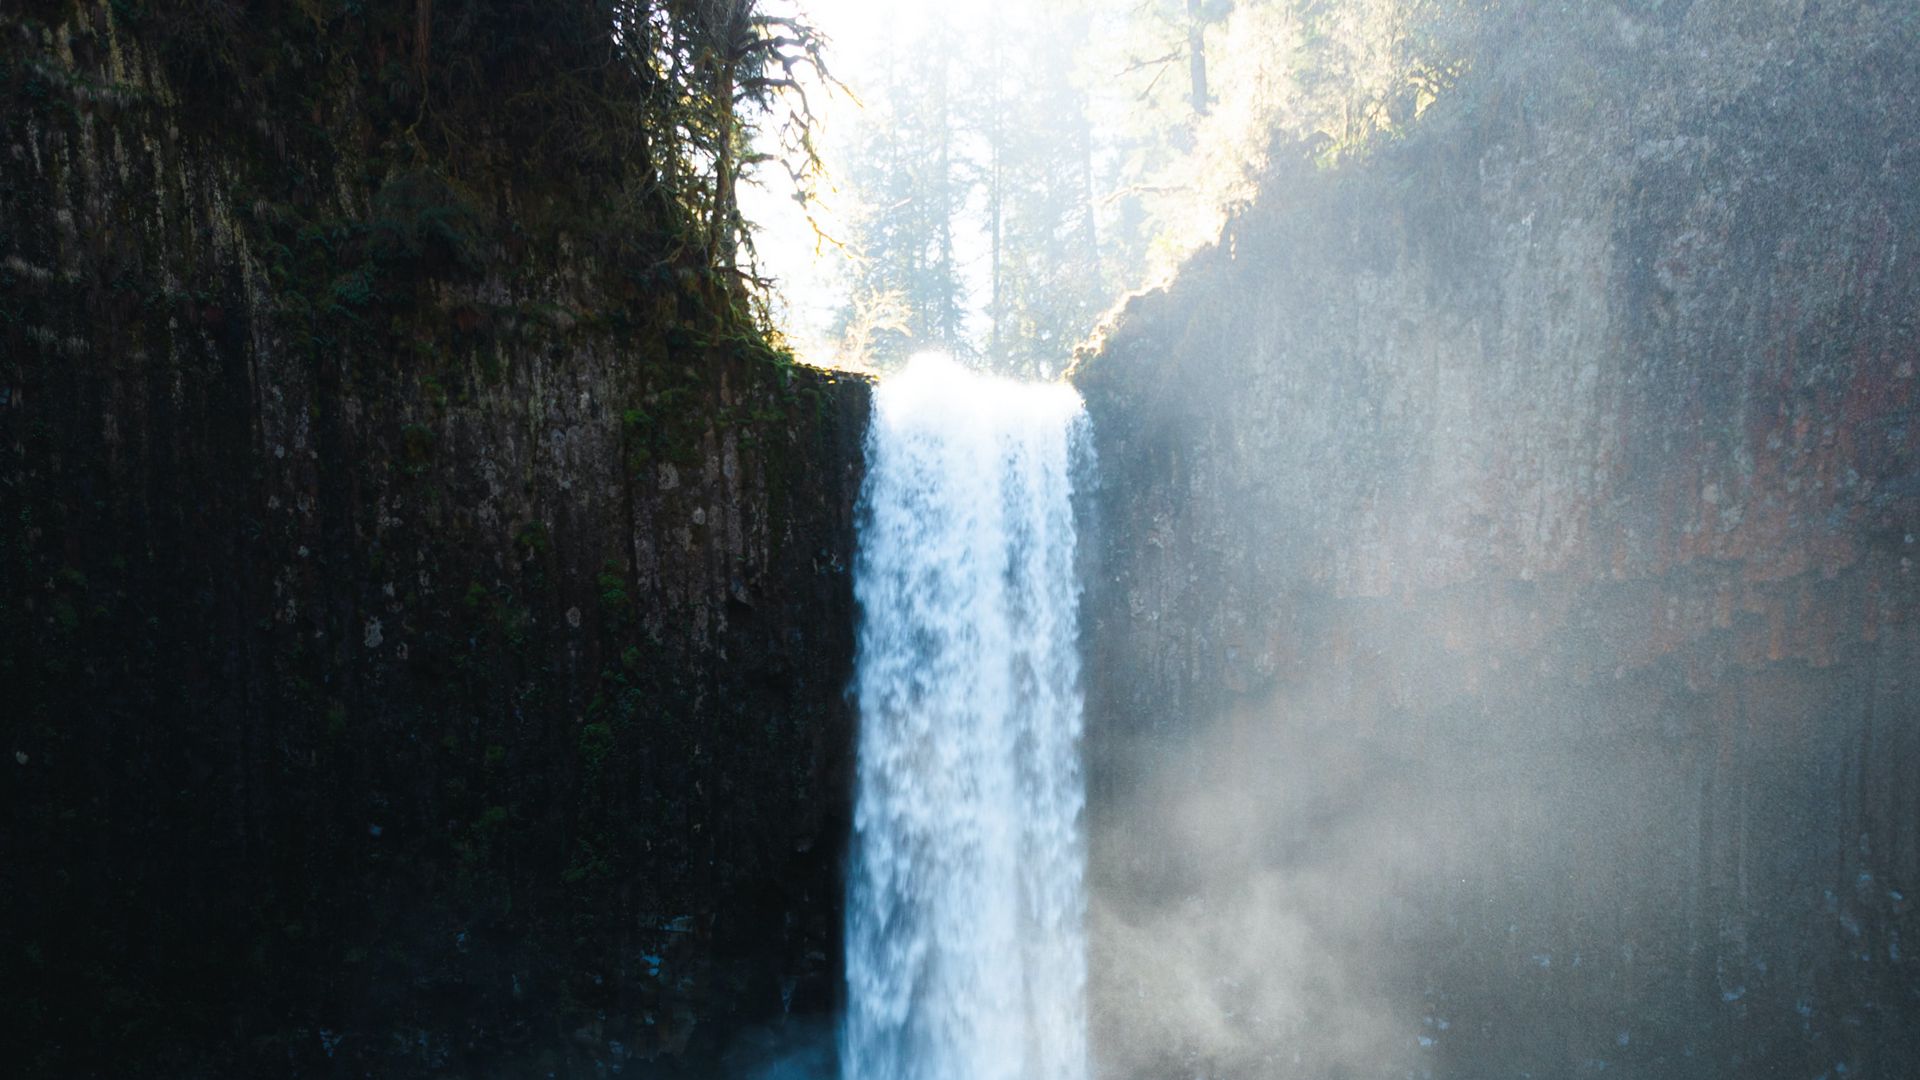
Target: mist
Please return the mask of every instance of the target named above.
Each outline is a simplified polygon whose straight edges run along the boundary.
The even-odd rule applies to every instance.
[[[1656,1076],[1726,1061],[1812,1056],[1804,1044],[1824,1045],[1839,1065],[1907,1053],[1910,1035],[1876,1010],[1898,1001],[1903,882],[1882,880],[1865,830],[1898,836],[1903,824],[1874,816],[1861,786],[1901,799],[1902,775],[1820,712],[1862,707],[1859,683],[1823,675],[1790,679],[1799,701],[1748,701],[1732,732],[1708,702],[1656,673],[1579,682],[1486,670],[1482,645],[1437,647],[1417,614],[1388,601],[1367,625],[1315,627],[1352,643],[1282,692],[1129,744],[1103,761],[1110,788],[1094,801],[1092,912],[1094,1045],[1108,1076],[1243,1076],[1566,1075],[1568,1069]],[[1846,959],[1878,983],[1863,1000],[1844,996]],[[1878,753],[1911,754],[1910,732],[1881,731]]]

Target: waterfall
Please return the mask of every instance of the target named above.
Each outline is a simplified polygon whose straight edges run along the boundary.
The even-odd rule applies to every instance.
[[[856,682],[860,722],[855,818],[847,909],[848,1010],[841,1042],[844,1080],[1083,1080],[1086,1074],[1081,728],[1071,467],[1084,442],[1085,419],[1077,393],[1064,384],[1030,385],[973,374],[946,358],[921,357],[879,386],[870,434],[856,589],[862,613]]]

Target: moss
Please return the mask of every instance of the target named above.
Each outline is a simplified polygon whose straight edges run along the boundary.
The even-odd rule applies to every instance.
[[[514,545],[523,560],[529,560],[548,553],[552,550],[552,539],[546,525],[542,522],[534,521],[522,526],[515,534]]]
[[[402,427],[402,441],[404,460],[410,471],[416,472],[425,468],[431,460],[437,437],[433,430],[419,423],[408,423]]]
[[[598,598],[602,610],[610,615],[625,615],[630,608],[631,598],[626,589],[626,579],[618,573],[608,570],[603,570],[596,579],[599,590]]]
[[[51,604],[52,620],[55,627],[62,633],[71,634],[80,627],[80,615],[74,604],[65,597],[56,597]]]
[[[582,727],[578,745],[580,756],[590,775],[597,775],[614,747],[613,729],[609,724],[597,722],[587,724]]]
[[[582,838],[576,842],[573,855],[560,877],[566,884],[575,885],[603,882],[613,875],[613,862],[588,839]],[[575,942],[582,943],[590,941],[590,937],[578,937]]]
[[[463,603],[470,612],[479,612],[491,603],[492,591],[478,581],[470,582],[463,596]]]

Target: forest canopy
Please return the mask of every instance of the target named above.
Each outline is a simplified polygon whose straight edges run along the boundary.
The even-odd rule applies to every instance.
[[[1044,4],[998,2],[974,7],[811,0],[802,5],[831,37],[831,54],[854,94],[834,99],[821,148],[828,180],[810,201],[811,227],[780,224],[794,215],[771,200],[754,211],[776,236],[764,254],[789,295],[788,321],[809,352],[855,366],[886,368],[923,349],[945,350],[1025,375],[1056,375],[1118,297],[1164,276],[1187,254],[1216,238],[1227,215],[1247,201],[1275,154],[1306,155],[1322,166],[1336,164],[1404,131],[1462,75],[1499,8],[1492,0],[1074,0]]]

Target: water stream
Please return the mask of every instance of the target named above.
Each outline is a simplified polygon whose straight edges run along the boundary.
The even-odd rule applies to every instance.
[[[845,1080],[1083,1080],[1086,1075],[1083,784],[1072,483],[1086,425],[1078,395],[1065,384],[1022,384],[975,374],[946,358],[921,357],[879,386],[868,444],[868,470],[856,584],[862,614],[856,683],[861,729],[847,915],[848,1010],[841,1045]]]

